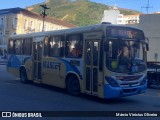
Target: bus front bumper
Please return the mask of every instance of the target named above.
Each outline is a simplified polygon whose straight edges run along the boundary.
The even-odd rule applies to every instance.
[[[146,83],[143,85],[131,87],[124,87],[126,88],[118,87],[113,87],[108,84],[104,85],[104,98],[109,99],[122,97],[134,95],[138,94],[145,93],[147,88],[147,83]]]

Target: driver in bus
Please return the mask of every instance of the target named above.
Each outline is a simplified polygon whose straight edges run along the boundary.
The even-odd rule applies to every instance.
[[[127,46],[125,46],[121,49],[123,50],[118,51],[118,54],[119,66],[122,71],[123,69],[126,70],[127,68],[127,70],[131,68],[131,61],[129,57],[129,50]]]

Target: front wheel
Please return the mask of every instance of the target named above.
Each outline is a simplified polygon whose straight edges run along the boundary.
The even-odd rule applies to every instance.
[[[26,71],[27,70],[24,69],[20,70],[20,79],[22,83],[27,83],[28,81]]]
[[[80,86],[79,81],[76,76],[72,76],[67,80],[66,85],[67,89],[70,94],[76,96],[80,95],[81,91],[80,90]]]

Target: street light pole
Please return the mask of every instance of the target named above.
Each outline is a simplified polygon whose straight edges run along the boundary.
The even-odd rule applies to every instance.
[[[45,17],[47,16],[46,11],[46,9],[51,9],[47,7],[45,3],[44,5],[39,5],[43,8],[43,12],[41,13],[43,18],[43,22],[42,31],[44,31],[44,27]]]

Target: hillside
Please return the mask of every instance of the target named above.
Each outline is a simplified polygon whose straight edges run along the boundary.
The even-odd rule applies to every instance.
[[[47,7],[51,8],[48,10],[47,11],[48,16],[54,17],[68,22],[74,24],[78,26],[83,26],[87,25],[96,24],[100,23],[103,15],[104,10],[108,10],[110,6],[93,2],[92,2],[88,0],[47,0],[46,3]],[[136,11],[124,9],[119,8],[120,12],[126,15],[129,14],[137,14],[138,12]],[[39,13],[43,12],[42,11],[42,8],[38,5],[34,5],[29,8],[34,12]],[[43,2],[42,4],[44,4]]]

